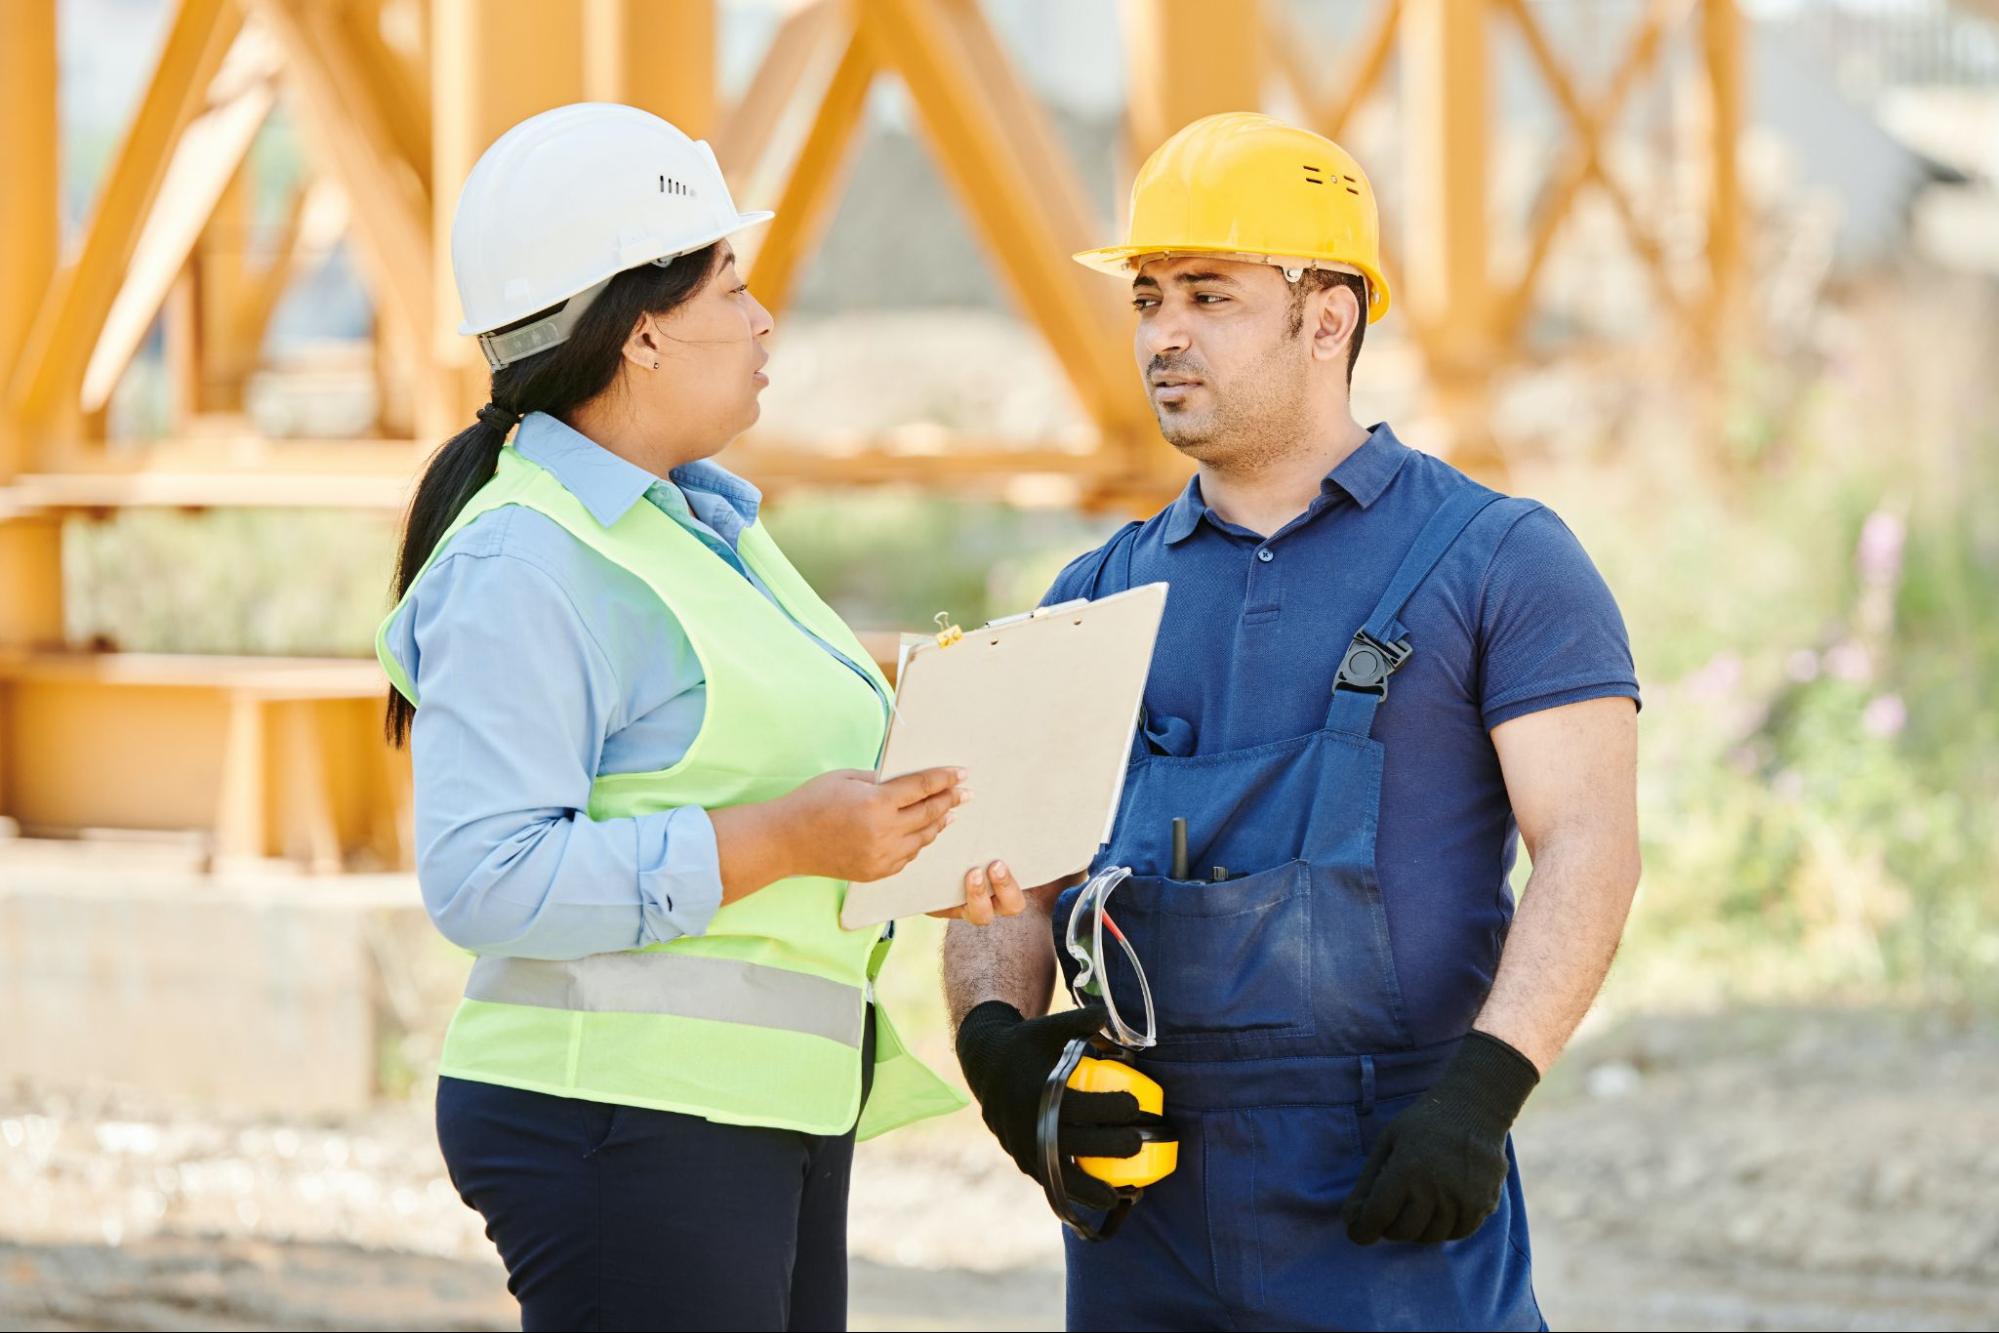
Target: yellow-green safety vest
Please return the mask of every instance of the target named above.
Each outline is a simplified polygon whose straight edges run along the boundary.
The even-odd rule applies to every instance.
[[[890,943],[872,930],[846,931],[837,923],[846,882],[806,875],[781,881],[718,909],[704,935],[562,962],[487,956],[477,959],[444,1043],[440,1074],[570,1097],[692,1114],[716,1121],[831,1135],[857,1125],[862,1138],[963,1106],[965,1100],[906,1050],[878,1005],[873,1090],[862,1109],[860,1059],[870,988]],[[883,737],[889,687],[851,631],[791,566],[759,522],[740,534],[738,553],[783,605],[782,611],[747,581],[725,570],[700,540],[650,503],[635,504],[613,524],[602,525],[555,477],[508,446],[501,450],[496,474],[468,503],[437,544],[433,561],[456,532],[485,512],[510,504],[533,508],[651,588],[681,625],[707,678],[704,722],[685,756],[665,770],[601,775],[592,783],[587,814],[600,821],[695,805],[711,810],[776,798],[830,769],[874,767]],[[418,706],[417,689],[385,646],[394,611],[377,634],[377,654],[396,689]],[[799,632],[785,611],[868,673],[866,681]]]

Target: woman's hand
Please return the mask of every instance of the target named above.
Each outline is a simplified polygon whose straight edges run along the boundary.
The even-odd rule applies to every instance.
[[[929,912],[930,916],[951,919],[961,919],[973,925],[989,925],[998,917],[1016,916],[1024,910],[1026,901],[1024,892],[1003,861],[995,861],[984,867],[976,867],[966,872],[964,880],[965,902],[960,906]]]
[[[964,769],[942,767],[917,772],[878,783],[874,774],[859,769],[824,773],[774,803],[786,825],[785,837],[795,850],[795,872],[862,883],[882,879],[902,869],[952,821],[956,807],[971,799]]]
[[[732,902],[782,878],[809,874],[863,883],[884,878],[903,868],[952,821],[956,808],[971,799],[964,770],[947,767],[921,771],[880,783],[865,769],[829,772],[774,800],[710,811],[720,853],[725,902]],[[964,876],[965,903],[928,914],[983,925],[1024,911],[1026,895],[1003,861],[968,870]]]

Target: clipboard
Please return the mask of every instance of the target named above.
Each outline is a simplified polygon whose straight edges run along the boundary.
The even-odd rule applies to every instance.
[[[878,772],[885,779],[936,766],[962,766],[974,798],[936,840],[899,872],[882,880],[850,885],[841,912],[841,926],[852,929],[961,904],[965,871],[1003,859],[1023,888],[1046,883],[1084,868],[1111,834],[1169,585],[1158,581],[1101,599],[1057,604],[953,636],[923,637],[904,650],[893,712]]]

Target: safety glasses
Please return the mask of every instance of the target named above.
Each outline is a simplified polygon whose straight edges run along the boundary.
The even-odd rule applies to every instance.
[[[1078,966],[1070,986],[1078,1006],[1100,1002],[1108,1014],[1103,1036],[1124,1048],[1141,1051],[1155,1045],[1157,1034],[1154,1006],[1146,976],[1134,949],[1106,910],[1109,896],[1131,873],[1128,867],[1110,867],[1093,876],[1079,893],[1069,914],[1064,947]],[[1136,980],[1143,1009],[1143,1027],[1134,1027],[1119,1010],[1109,979],[1106,965],[1112,956],[1105,953],[1106,931],[1122,954]]]

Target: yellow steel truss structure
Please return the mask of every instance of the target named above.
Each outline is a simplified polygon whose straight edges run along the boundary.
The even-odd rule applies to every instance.
[[[1095,431],[1090,447],[1003,448],[967,439],[918,455],[886,443],[829,457],[802,443],[750,438],[731,459],[761,481],[971,483],[1012,474],[1067,473],[1095,504],[1149,505],[1178,480],[1129,364],[1122,294],[1066,257],[1108,236],[1114,220],[1095,217],[1048,120],[975,0],[804,0],[789,9],[740,100],[717,105],[715,0],[175,0],[157,63],[103,179],[75,256],[58,263],[56,0],[0,3],[0,138],[10,146],[0,185],[0,421],[0,812],[31,828],[206,827],[218,858],[282,855],[334,869],[362,848],[404,864],[405,770],[375,741],[373,664],[70,653],[63,643],[60,521],[130,506],[399,506],[426,445],[459,428],[484,396],[484,366],[455,332],[447,239],[456,187],[486,144],[527,114],[581,98],[632,101],[714,139],[739,197],[779,211],[747,253],[760,297],[781,310],[837,203],[874,81],[899,80],[937,164],[1024,316],[1048,343]],[[1394,249],[1399,299],[1470,465],[1498,467],[1478,446],[1489,383],[1517,341],[1560,226],[1588,186],[1608,197],[1669,312],[1706,321],[1736,312],[1747,245],[1735,151],[1744,107],[1742,21],[1735,0],[1653,0],[1610,79],[1591,96],[1564,65],[1527,0],[1378,0],[1359,39],[1337,54],[1297,26],[1278,0],[1125,0],[1121,10],[1131,82],[1126,145],[1132,163],[1194,116],[1257,104],[1282,87],[1318,128],[1337,136],[1398,63],[1408,168],[1405,228]],[[244,424],[243,387],[285,284],[344,230],[375,301],[379,418],[374,438],[334,442],[263,441]],[[1712,148],[1704,286],[1689,291],[1604,157],[1605,138],[1672,32],[1698,14]],[[1496,274],[1488,205],[1491,43],[1503,24],[1518,33],[1571,132],[1518,268]],[[240,252],[254,185],[250,141],[281,97],[296,116],[313,168],[291,198],[277,255],[253,271]],[[165,320],[177,429],[159,443],[107,450],[104,405],[156,316]],[[1339,57],[1330,89],[1316,79],[1314,51]]]

